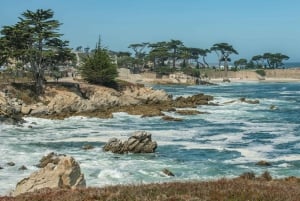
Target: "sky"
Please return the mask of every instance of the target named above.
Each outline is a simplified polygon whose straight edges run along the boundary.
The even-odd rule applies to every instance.
[[[232,57],[233,61],[240,58],[251,59],[252,56],[269,52],[275,53],[279,52],[288,55],[291,62],[300,62],[300,0],[294,0],[84,0],[0,0],[0,27],[17,23],[22,13],[27,10],[35,11],[37,9],[52,9],[54,13],[54,19],[59,20],[62,24],[60,28],[60,33],[64,34],[63,39],[69,40],[72,48],[80,46],[94,48],[100,35],[104,46],[115,51],[129,51],[128,46],[135,43],[167,41],[172,39],[181,40],[187,47],[209,48],[216,43],[225,42],[231,44],[240,54]],[[211,62],[216,59],[216,55],[211,55],[207,58]]]

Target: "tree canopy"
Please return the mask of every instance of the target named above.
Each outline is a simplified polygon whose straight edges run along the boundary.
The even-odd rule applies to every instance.
[[[44,10],[42,9],[38,9],[34,12],[29,10],[26,11],[19,17],[20,21],[11,26],[4,26],[1,32],[2,36],[0,40],[4,42],[4,52],[1,52],[1,60],[10,58],[22,63],[22,66],[26,65],[32,73],[35,84],[35,89],[38,96],[44,92],[43,88],[45,79],[44,72],[49,67],[74,59],[74,56],[68,46],[68,41],[64,41],[59,38],[63,35],[57,32],[60,26],[59,21],[53,19],[54,13],[51,9]]]

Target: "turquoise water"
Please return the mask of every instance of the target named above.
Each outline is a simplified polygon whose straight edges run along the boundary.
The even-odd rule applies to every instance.
[[[300,176],[300,89],[300,83],[231,83],[217,86],[152,86],[155,88],[164,89],[175,97],[203,93],[213,95],[218,106],[200,106],[195,109],[209,113],[193,116],[183,116],[172,113],[167,114],[176,117],[184,118],[184,122],[166,122],[157,117],[143,118],[122,113],[115,113],[113,119],[105,119],[74,117],[63,120],[51,120],[32,118],[27,118],[27,122],[23,127],[0,125],[0,147],[1,157],[0,164],[4,169],[0,169],[0,195],[9,193],[15,186],[17,182],[37,169],[35,166],[43,155],[52,152],[71,155],[79,162],[86,179],[88,186],[101,186],[113,184],[164,182],[176,180],[203,180],[237,176],[244,172],[252,171],[258,175],[267,170],[271,173],[273,177]],[[158,145],[157,152],[152,154],[138,154],[118,155],[110,153],[103,153],[102,146],[112,137],[127,139],[134,131],[143,130],[152,133],[152,139],[157,141]],[[242,97],[249,99],[258,99],[261,104],[251,105],[237,101],[230,104],[223,104],[232,100],[237,100]],[[254,164],[261,160],[266,160],[273,164],[269,167],[259,167]],[[165,168],[171,170],[177,177],[166,177],[161,171]],[[92,144],[96,149],[86,151],[82,149],[82,145]],[[29,170],[21,171],[17,169],[24,164]],[[11,161],[17,163],[13,168],[5,164]],[[270,110],[270,105],[275,105],[278,109]]]

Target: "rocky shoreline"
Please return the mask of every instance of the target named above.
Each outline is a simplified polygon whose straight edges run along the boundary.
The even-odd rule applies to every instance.
[[[101,86],[91,85],[84,83],[58,83],[60,84],[47,86],[43,96],[33,99],[30,95],[30,90],[23,90],[13,86],[5,86],[0,94],[0,122],[4,122],[14,124],[22,122],[22,118],[27,116],[54,119],[62,119],[73,116],[80,116],[106,118],[112,118],[114,112],[125,112],[132,115],[141,115],[142,117],[159,116],[164,116],[164,111],[176,111],[176,108],[193,108],[199,105],[208,105],[213,100],[212,96],[202,94],[198,94],[190,97],[179,97],[173,100],[172,96],[161,90],[155,90],[151,88],[138,85],[130,85],[118,90]]]

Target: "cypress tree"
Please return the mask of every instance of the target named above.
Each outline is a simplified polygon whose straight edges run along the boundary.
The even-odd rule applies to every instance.
[[[117,67],[116,65],[112,63],[112,60],[109,55],[107,50],[106,49],[101,47],[101,41],[99,37],[99,40],[95,50],[92,54],[87,56],[84,60],[84,64],[80,67],[80,71],[82,78],[90,83],[94,84],[98,84],[106,86],[113,86],[115,83],[115,78],[118,76]]]

